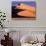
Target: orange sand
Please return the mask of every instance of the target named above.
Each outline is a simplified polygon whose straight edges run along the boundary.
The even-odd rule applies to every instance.
[[[23,9],[25,11],[22,11],[18,13],[16,13],[20,16],[31,17],[35,17],[35,8],[31,6],[21,3],[20,5],[16,5],[16,8],[19,9]]]
[[[18,13],[19,16],[30,17],[35,17],[35,13],[28,11],[22,11]]]
[[[34,12],[35,12],[35,8],[31,6],[21,3],[20,5],[16,5],[16,8],[19,9],[23,9],[28,10]]]

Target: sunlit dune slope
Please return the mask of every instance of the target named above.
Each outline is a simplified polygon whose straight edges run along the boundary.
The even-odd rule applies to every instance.
[[[35,12],[35,8],[32,6],[25,4],[21,3],[20,5],[16,5],[16,7],[17,9],[21,9],[30,11]]]
[[[35,17],[35,13],[28,11],[22,11],[16,14],[20,15],[18,16],[30,17]]]

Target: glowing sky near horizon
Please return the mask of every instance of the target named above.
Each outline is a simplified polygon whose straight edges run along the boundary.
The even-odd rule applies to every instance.
[[[34,0],[11,0],[14,1],[36,1]]]

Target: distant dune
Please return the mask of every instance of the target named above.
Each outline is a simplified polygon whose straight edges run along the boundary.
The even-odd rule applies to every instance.
[[[34,12],[35,12],[35,8],[32,6],[25,4],[21,3],[20,5],[16,5],[16,8],[19,9],[23,9],[28,10]]]

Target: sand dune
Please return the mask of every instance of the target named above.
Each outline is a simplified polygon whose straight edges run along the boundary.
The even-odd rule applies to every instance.
[[[21,3],[20,5],[16,5],[16,8],[19,9],[29,10],[30,11],[35,12],[35,8],[32,6],[25,4]]]
[[[31,17],[35,17],[35,13],[28,11],[22,11],[18,13],[16,13],[20,16]]]
[[[16,13],[20,16],[29,17],[35,17],[35,8],[32,6],[30,6],[22,3],[18,5],[16,5],[17,10],[18,9],[20,9],[25,10],[20,12]]]

